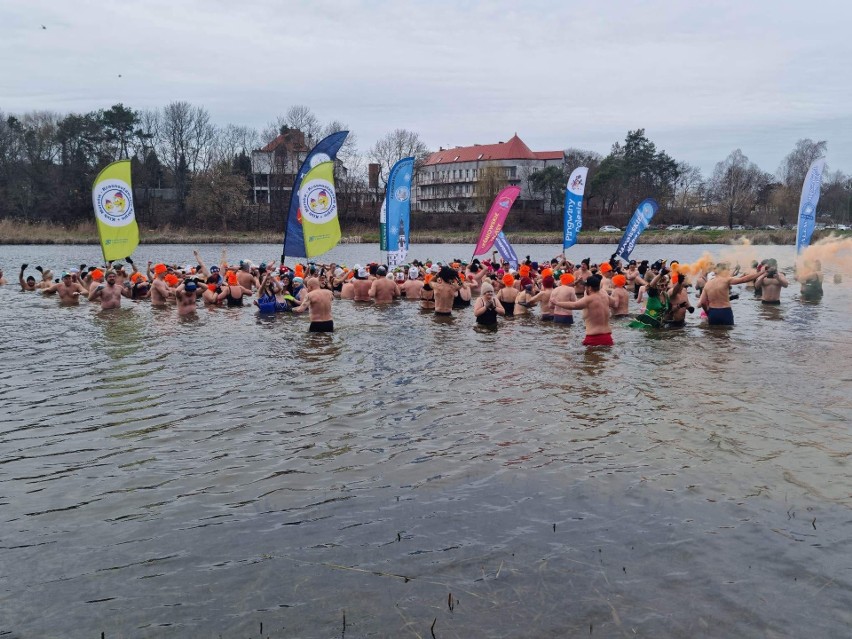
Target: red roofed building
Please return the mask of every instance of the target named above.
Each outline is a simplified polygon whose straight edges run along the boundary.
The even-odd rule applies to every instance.
[[[509,141],[491,144],[441,149],[431,154],[417,173],[414,204],[420,211],[439,212],[482,212],[491,204],[484,201],[496,195],[496,190],[507,185],[521,186],[521,194],[515,206],[522,208],[543,209],[542,195],[535,195],[530,192],[528,184],[529,176],[545,167],[555,165],[561,167],[564,163],[564,151],[533,151],[515,134]]]

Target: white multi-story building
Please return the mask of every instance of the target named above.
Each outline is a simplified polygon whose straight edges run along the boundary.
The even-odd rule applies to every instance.
[[[509,141],[492,144],[442,149],[431,154],[416,174],[416,182],[412,204],[415,209],[427,212],[473,212],[483,207],[483,179],[487,178],[492,184],[498,176],[502,186],[517,185],[522,189],[515,206],[519,208],[543,209],[543,195],[530,193],[528,176],[548,166],[563,166],[565,159],[564,151],[533,151],[515,134]]]

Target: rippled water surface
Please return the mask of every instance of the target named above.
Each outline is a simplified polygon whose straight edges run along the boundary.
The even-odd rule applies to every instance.
[[[0,290],[0,636],[29,637],[238,637],[556,637],[844,637],[852,635],[852,496],[849,465],[852,376],[852,289],[827,282],[823,302],[803,305],[792,285],[779,307],[764,308],[747,293],[734,303],[737,326],[713,331],[691,316],[687,329],[656,333],[614,326],[614,349],[583,349],[581,325],[568,328],[522,318],[502,322],[496,333],[476,332],[471,308],[444,322],[406,302],[380,307],[336,301],[334,335],[308,335],[306,317],[259,317],[252,308],[201,310],[193,320],[127,300],[120,311],[104,312],[85,302],[73,309],[10,285]],[[2,247],[0,262],[9,278],[23,261],[57,268],[97,260],[97,247]],[[708,247],[637,247],[635,257],[695,259]],[[188,260],[192,247],[142,246],[137,259]],[[377,258],[375,246],[347,246],[329,256],[342,263]],[[232,247],[232,258],[276,258],[276,245]],[[436,259],[468,255],[471,247],[432,246],[414,255]],[[607,258],[613,246],[578,247],[577,257]],[[549,259],[555,248],[521,246],[518,253]],[[787,247],[772,249],[783,265],[793,258]]]

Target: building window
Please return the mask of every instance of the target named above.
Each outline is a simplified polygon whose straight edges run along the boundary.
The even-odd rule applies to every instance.
[[[469,170],[471,169],[467,169],[466,172],[466,178],[470,178],[471,171]]]

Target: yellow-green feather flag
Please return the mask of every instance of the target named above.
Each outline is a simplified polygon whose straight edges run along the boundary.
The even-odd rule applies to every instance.
[[[337,211],[337,206],[333,175],[334,163],[330,161],[320,163],[310,169],[303,179],[299,191],[299,208],[303,229],[306,257],[310,258],[323,254],[336,246],[341,238],[341,231]]]
[[[121,160],[110,164],[99,173],[93,185],[92,198],[104,258],[107,262],[122,259],[132,254],[139,243],[139,234],[134,212],[133,199],[131,184],[131,160]]]

